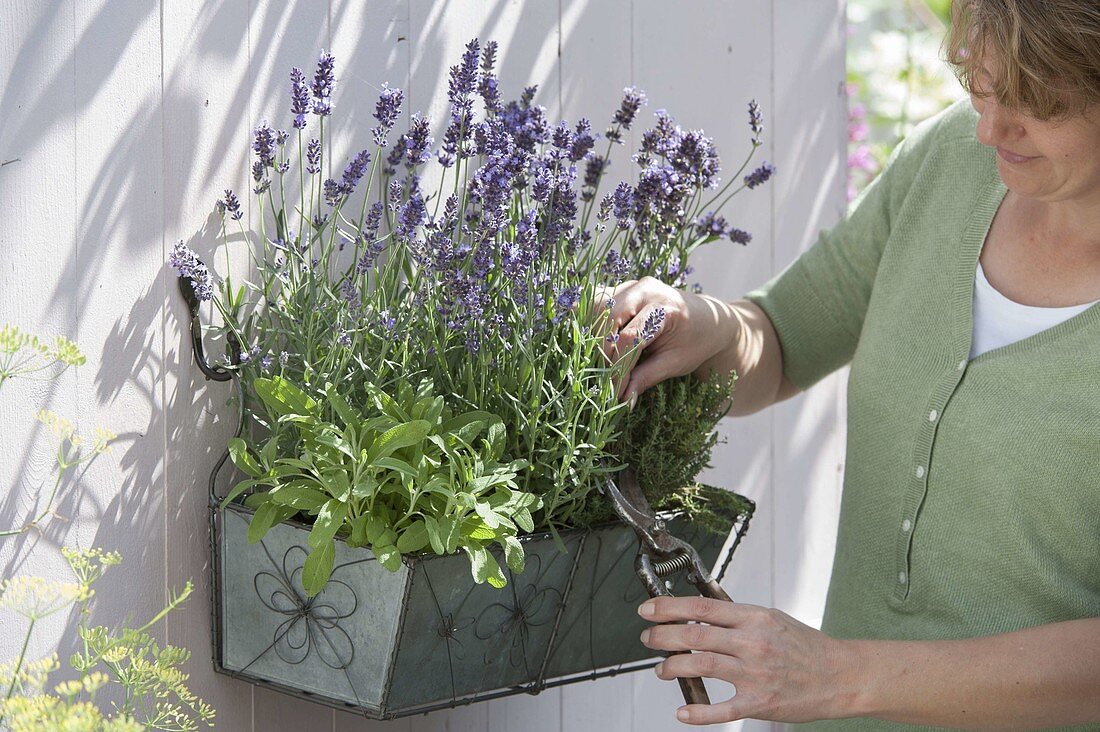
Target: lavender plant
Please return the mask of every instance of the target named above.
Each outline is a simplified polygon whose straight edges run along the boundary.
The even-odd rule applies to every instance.
[[[616,403],[613,382],[622,366],[606,361],[603,339],[617,339],[598,294],[607,285],[647,275],[684,288],[692,271],[687,259],[698,246],[724,238],[746,245],[751,237],[717,213],[733,194],[766,183],[775,169],[766,163],[742,177],[761,140],[760,108],[750,103],[751,147],[740,170],[722,186],[716,146],[701,131],[682,129],[662,110],[634,153],[638,183],[619,182],[604,193],[603,174],[648,101],[642,91],[629,87],[601,138],[589,120],[551,122],[530,86],[514,101],[503,100],[495,72],[496,44],[473,39],[448,78],[449,117],[437,146],[430,118],[413,113],[406,132],[394,134],[405,104],[403,91],[385,86],[375,106],[371,145],[343,161],[328,160],[326,135],[336,77],[334,58],[322,51],[312,81],[297,67],[290,72],[290,132],[262,124],[253,133],[253,204],[248,227],[239,197],[229,189],[218,202],[226,257],[241,240],[253,267],[253,281],[235,285],[228,271],[223,279],[180,241],[169,261],[221,318],[213,330],[245,386],[249,431],[230,447],[234,462],[248,477],[231,494],[256,509],[249,538],[257,540],[274,524],[300,512],[313,521],[310,592],[323,586],[336,537],[370,547],[392,568],[407,551],[468,551],[475,580],[504,584],[489,547],[496,543],[515,572],[522,566],[520,531],[549,530],[562,548],[558,530],[582,522],[604,474],[622,467],[612,451],[625,405]],[[664,322],[658,310],[641,338],[655,338]],[[307,501],[288,500],[303,487],[313,491]],[[403,435],[400,446],[387,442],[396,431]]]

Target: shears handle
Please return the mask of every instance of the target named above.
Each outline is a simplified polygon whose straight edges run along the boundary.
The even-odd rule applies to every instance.
[[[710,699],[702,678],[698,677],[678,678],[677,680],[687,704],[710,704]],[[708,582],[696,585],[701,595],[715,599],[727,601],[732,601],[730,597],[718,583],[713,579]],[[692,651],[671,651],[668,655],[681,654],[690,654]]]

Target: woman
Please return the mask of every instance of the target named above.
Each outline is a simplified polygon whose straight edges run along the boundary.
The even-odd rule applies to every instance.
[[[665,327],[621,385],[624,400],[665,378],[686,373],[739,372],[733,414],[749,414],[805,389],[850,361],[847,462],[836,556],[821,633],[773,609],[694,598],[657,598],[638,610],[655,624],[642,637],[651,649],[698,651],[669,657],[656,670],[661,679],[701,675],[734,683],[737,693],[727,701],[681,708],[677,717],[694,725],[751,717],[787,721],[841,719],[840,728],[893,728],[903,724],[1000,728],[1100,723],[1100,305],[1100,184],[1100,4],[1093,0],[956,0],[948,57],[972,96],[921,126],[898,149],[884,172],[854,204],[849,216],[775,279],[731,305],[677,291],[652,280],[625,283],[615,289],[612,316],[628,344],[653,307],[665,307]]]

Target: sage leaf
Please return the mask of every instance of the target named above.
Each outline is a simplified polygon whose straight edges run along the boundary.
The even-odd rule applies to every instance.
[[[332,542],[338,530],[343,524],[348,512],[348,505],[336,499],[330,499],[321,507],[307,540],[310,547],[315,549],[325,543]]]
[[[410,553],[419,551],[429,544],[429,536],[425,523],[421,518],[412,523],[400,534],[396,545],[398,550],[403,553]]]
[[[268,502],[257,508],[248,528],[247,537],[249,543],[258,543],[274,525],[277,513],[277,508],[275,504]]]
[[[335,545],[333,541],[329,540],[311,551],[304,564],[302,574],[302,585],[309,597],[316,596],[323,588],[331,575],[333,567],[335,554]]]
[[[266,473],[253,457],[250,452],[246,443],[243,439],[235,437],[231,439],[228,444],[228,450],[231,458],[235,466],[243,472],[254,478],[258,478],[263,477]]]

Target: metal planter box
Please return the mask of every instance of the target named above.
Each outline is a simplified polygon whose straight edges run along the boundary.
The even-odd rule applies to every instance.
[[[214,592],[214,660],[217,671],[376,719],[388,719],[518,693],[536,693],[548,687],[651,667],[657,662],[637,638],[646,624],[635,611],[646,595],[632,567],[639,542],[629,527],[617,522],[590,529],[568,530],[560,534],[569,553],[562,554],[547,533],[521,537],[527,556],[525,571],[515,575],[501,562],[510,583],[503,589],[473,583],[465,554],[406,557],[397,573],[382,568],[368,549],[337,544],[335,568],[328,586],[315,598],[307,599],[300,582],[309,526],[293,522],[275,526],[259,544],[249,544],[245,536],[252,511],[234,503],[224,510],[212,509]],[[732,522],[727,536],[717,536],[677,515],[667,517],[673,533],[693,543],[719,579],[747,527],[752,505]],[[696,593],[680,576],[673,586],[674,595]]]

